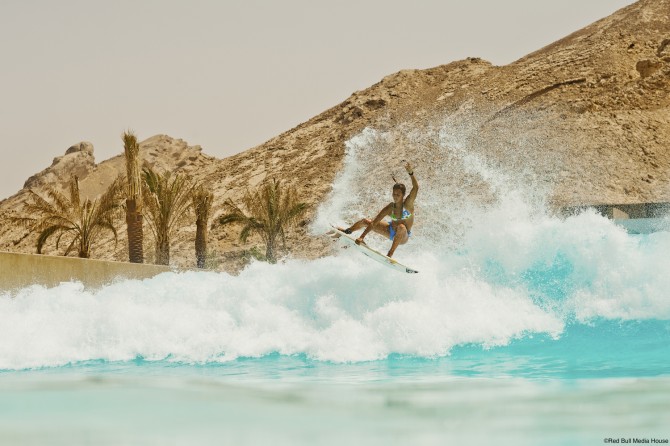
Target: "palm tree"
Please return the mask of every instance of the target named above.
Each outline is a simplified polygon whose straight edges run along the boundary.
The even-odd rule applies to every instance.
[[[190,199],[192,187],[189,180],[183,175],[173,175],[169,172],[162,175],[145,166],[143,170],[143,197],[148,224],[154,236],[155,242],[155,251],[156,263],[162,265],[169,265],[170,259],[170,240],[185,220],[190,209],[191,203]]]
[[[136,137],[132,131],[128,130],[122,136],[126,164],[127,180],[126,203],[126,220],[128,237],[129,261],[133,263],[143,263],[144,259],[143,250],[143,222],[141,192],[141,182],[139,164],[139,145]]]
[[[55,249],[59,249],[62,239],[68,244],[63,255],[67,256],[75,247],[78,251],[78,256],[82,258],[90,258],[91,244],[100,238],[102,232],[106,230],[112,233],[116,243],[117,233],[113,223],[120,209],[119,201],[121,186],[121,179],[117,178],[102,196],[92,201],[88,199],[81,203],[78,178],[74,175],[69,184],[69,197],[50,186],[46,190],[48,200],[31,190],[23,210],[30,216],[16,218],[20,222],[29,226],[31,230],[39,233],[36,245],[37,253],[41,254],[44,246],[51,236],[57,236]]]
[[[245,242],[250,234],[255,233],[260,235],[266,246],[266,257],[269,263],[276,263],[277,259],[276,255],[278,242],[280,237],[285,249],[285,230],[291,226],[295,226],[297,219],[307,210],[307,204],[298,202],[296,187],[284,187],[279,180],[275,179],[262,185],[252,192],[247,191],[241,202],[250,214],[247,214],[229,199],[224,203],[230,212],[219,219],[219,223],[223,225],[235,222],[243,223],[243,227],[239,239]]]
[[[196,234],[195,245],[197,268],[205,268],[205,264],[207,251],[207,227],[212,206],[213,200],[213,194],[202,185],[200,185],[193,190],[192,198],[194,211],[196,215]]]

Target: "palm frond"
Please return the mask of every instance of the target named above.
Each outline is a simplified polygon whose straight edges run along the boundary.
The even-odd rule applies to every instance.
[[[214,194],[211,192],[206,190],[202,183],[193,187],[192,192],[192,205],[197,218],[206,221],[209,219],[209,215],[212,207]]]
[[[254,229],[255,229],[253,225],[249,224],[248,224],[243,227],[243,228],[240,233],[239,238],[242,242],[246,242],[249,236]]]
[[[24,212],[27,212],[31,214],[31,217],[26,218],[37,218],[41,215],[45,214],[48,215],[57,213],[56,208],[49,202],[43,198],[31,189],[27,192],[29,193],[27,200],[24,204],[23,208]],[[38,217],[32,217],[32,214],[37,214]]]
[[[58,236],[56,240],[56,249],[59,249],[61,238],[65,235],[72,231],[72,228],[67,228],[69,229],[64,229],[60,230]]]
[[[126,176],[128,183],[127,194],[126,198],[131,199],[138,200],[141,194],[141,176],[139,166],[139,145],[136,136],[132,130],[127,130],[122,136],[124,147],[124,152],[126,163]]]
[[[73,176],[68,184],[69,198],[52,187],[47,188],[46,193],[48,200],[31,190],[22,210],[24,214],[16,219],[29,226],[31,231],[38,232],[37,244],[37,252],[41,253],[46,242],[52,235],[57,234],[56,249],[60,248],[61,238],[67,235],[72,237],[66,250],[65,255],[69,254],[77,243],[79,246],[79,254],[88,256],[89,250],[92,240],[99,233],[98,228],[110,229],[114,221],[112,212],[118,205],[118,179],[113,182],[101,198],[92,201],[87,198],[82,204],[77,176]]]
[[[298,195],[295,187],[284,186],[280,180],[272,179],[253,190],[246,192],[241,201],[246,211],[228,199],[224,205],[229,213],[219,217],[219,223],[223,225],[235,222],[242,223],[243,227],[240,234],[240,240],[245,241],[253,233],[259,235],[266,244],[268,261],[274,262],[276,240],[281,239],[285,247],[286,229],[295,225],[297,220],[307,209],[306,204],[298,202]]]
[[[68,246],[65,251],[63,255],[64,256],[68,256],[68,255],[73,249],[79,238],[75,237]]]
[[[73,211],[73,206],[69,199],[62,193],[51,186],[46,189],[46,193],[47,197],[51,200],[49,207],[54,210],[55,213],[66,214]]]
[[[106,229],[112,232],[114,238],[115,244],[116,246],[118,243],[118,234],[116,229],[112,221],[108,220],[109,221],[101,221],[99,227],[99,228],[104,229]]]
[[[239,214],[225,214],[227,215],[220,216],[218,220],[220,225],[226,225],[231,223],[242,222],[246,220],[247,218],[246,216]]]
[[[37,254],[42,254],[42,249],[48,238],[54,234],[58,232],[63,230],[63,228],[56,226],[52,226],[45,229],[39,233],[36,245],[37,250]]]
[[[192,208],[192,195],[193,185],[187,177],[179,174],[173,175],[169,172],[161,175],[150,168],[143,168],[143,198],[146,210],[146,220],[154,236],[157,248],[169,250],[169,241],[189,216]],[[156,258],[169,258],[169,251],[156,256]]]
[[[70,204],[74,209],[74,213],[80,213],[81,209],[80,210],[81,204],[78,177],[75,175],[73,175],[70,182],[69,186],[70,192],[70,201],[69,199]]]

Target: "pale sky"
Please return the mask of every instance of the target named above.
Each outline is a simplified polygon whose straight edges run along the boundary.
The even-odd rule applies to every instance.
[[[630,0],[339,0],[228,1],[220,0],[0,0],[0,155],[0,200],[17,192],[29,176],[45,168],[73,144],[86,140],[94,144],[97,163],[123,152],[120,136],[125,129],[133,128],[141,140],[160,133],[201,145],[206,153],[222,158],[256,146],[345,100],[354,91],[361,90],[402,69],[425,69],[469,57],[480,57],[502,66],[565,36],[634,2]]]

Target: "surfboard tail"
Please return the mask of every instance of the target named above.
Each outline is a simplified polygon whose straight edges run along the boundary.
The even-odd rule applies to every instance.
[[[338,233],[334,240],[342,240],[346,246],[350,246],[355,248],[363,254],[372,259],[390,268],[400,272],[411,273],[418,273],[418,271],[408,267],[389,257],[371,248],[364,242],[356,243],[356,239],[354,236],[344,233],[341,228],[334,225],[330,225],[334,228],[332,232]]]

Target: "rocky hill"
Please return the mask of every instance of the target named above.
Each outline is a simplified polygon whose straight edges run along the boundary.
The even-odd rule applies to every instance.
[[[425,179],[445,173],[436,169],[435,160],[463,159],[465,153],[498,167],[532,186],[548,189],[548,201],[552,207],[581,204],[670,201],[670,0],[642,0],[509,65],[498,67],[475,57],[426,70],[406,70],[389,76],[367,89],[355,93],[344,102],[257,147],[225,159],[215,159],[183,141],[160,134],[141,142],[141,159],[155,168],[187,173],[211,186],[215,193],[215,216],[226,198],[239,199],[246,189],[274,176],[295,184],[310,210],[299,230],[288,242],[294,256],[315,258],[332,250],[326,241],[309,235],[308,226],[342,168],[347,141],[368,127],[388,133],[381,164],[369,170],[374,176],[388,169],[388,160],[412,159]],[[53,165],[29,179],[24,186],[38,191],[46,184],[63,184],[72,172],[79,176],[83,193],[95,197],[124,167],[120,146],[119,156],[96,164],[91,143],[79,143],[54,160]],[[34,253],[35,236],[9,223],[8,216],[19,211],[26,195],[26,188],[0,203],[0,250]],[[222,269],[237,270],[247,258],[245,250],[259,242],[239,243],[236,228],[213,225],[209,240]],[[470,201],[495,201],[495,186],[475,172],[455,168],[447,173],[449,184],[458,185]],[[172,254],[175,264],[191,267],[195,263],[192,246],[195,226],[183,228]],[[95,257],[122,260],[128,258],[123,228],[118,246],[109,241],[93,249]]]

